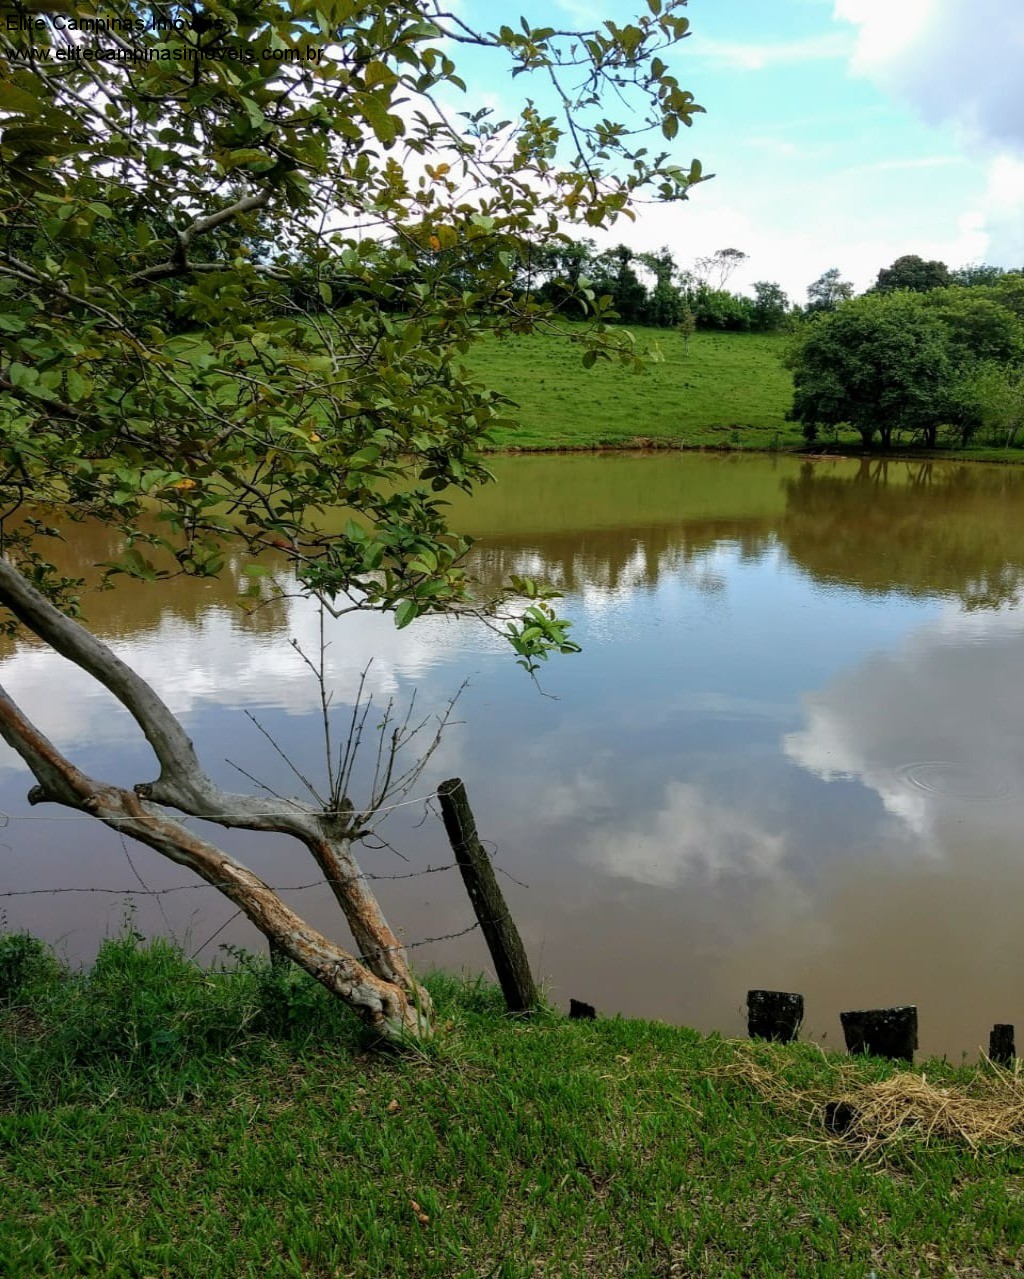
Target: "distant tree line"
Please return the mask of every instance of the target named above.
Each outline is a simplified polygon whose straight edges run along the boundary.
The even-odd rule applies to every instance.
[[[599,252],[595,243],[586,239],[548,247],[529,261],[524,282],[537,300],[552,305],[567,316],[585,318],[589,301],[618,322],[672,328],[748,332],[772,332],[787,328],[794,310],[780,285],[766,280],[754,284],[754,297],[732,292],[725,287],[734,270],[749,256],[736,248],[724,248],[681,268],[667,246],[652,252],[638,252],[623,244]]]

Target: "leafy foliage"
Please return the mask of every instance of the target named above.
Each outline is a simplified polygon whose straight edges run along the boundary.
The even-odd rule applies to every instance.
[[[936,260],[925,261],[919,255],[910,254],[896,259],[890,266],[879,271],[874,290],[878,292],[891,292],[902,290],[925,293],[933,289],[945,287],[952,282],[949,269],[944,262]]]
[[[833,311],[843,302],[852,299],[854,290],[852,283],[841,279],[841,274],[838,268],[830,268],[807,288],[808,302],[806,308],[808,314]]]
[[[783,328],[788,324],[790,307],[788,296],[777,283],[761,281],[754,284],[754,326],[760,331],[775,331]]]
[[[366,607],[393,611],[400,626],[430,611],[480,607],[459,564],[469,543],[449,529],[441,494],[489,479],[476,450],[507,417],[507,403],[467,375],[462,357],[482,331],[528,332],[548,311],[514,286],[536,248],[565,243],[563,224],[610,225],[641,191],[678,200],[702,174],[640,144],[651,129],[670,141],[701,109],[668,72],[662,54],[688,33],[681,0],[651,1],[636,22],[572,34],[529,25],[478,33],[438,3],[211,0],[204,10],[123,2],[103,11],[82,0],[71,24],[62,8],[0,35],[0,222],[0,531],[3,550],[68,609],[76,584],[58,579],[41,550],[37,528],[13,518],[25,501],[55,503],[75,517],[96,516],[124,530],[127,550],[112,570],[154,580],[178,573],[216,575],[240,551],[258,574],[267,548],[284,549],[303,584],[339,611]],[[546,115],[531,101],[513,121],[493,121],[487,111],[445,112],[437,101],[465,90],[450,51],[462,44],[486,51],[514,73],[554,81],[562,115]],[[531,617],[506,632],[528,665],[567,644],[561,625]],[[628,128],[600,115],[601,90],[612,83],[638,113]],[[600,327],[588,337],[591,352],[616,355],[620,345]],[[87,25],[118,15],[101,57]],[[350,514],[342,532],[325,513],[340,509]]]
[[[878,436],[887,448],[894,432],[923,432],[928,443],[934,443],[937,426],[948,417],[947,392],[955,377],[948,338],[940,320],[911,295],[900,293],[890,295],[869,294],[848,302],[808,324],[800,331],[788,356],[794,377],[794,399],[791,417],[803,423],[809,439],[814,437],[817,426],[848,423],[858,430],[866,447]]]
[[[998,291],[984,286],[967,287],[953,286],[930,291],[925,297],[926,304],[945,326],[955,353],[962,362],[995,360],[1001,362],[1015,361],[1024,353],[1024,324],[1020,316],[1002,302]]]

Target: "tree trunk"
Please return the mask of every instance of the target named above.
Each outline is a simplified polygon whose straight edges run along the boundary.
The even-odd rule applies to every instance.
[[[296,803],[221,791],[201,769],[192,744],[178,721],[149,685],[94,636],[56,609],[8,563],[0,558],[0,601],[35,635],[103,684],[130,712],[158,758],[161,776],[128,790],[89,777],[59,752],[0,687],[0,734],[22,758],[39,783],[29,793],[30,803],[53,802],[83,811],[195,872],[236,904],[274,946],[338,997],[388,1042],[428,1039],[434,1031],[430,994],[414,979],[404,949],[389,926],[352,852],[354,832],[345,815],[325,814]],[[227,827],[286,833],[304,844],[324,874],[344,914],[360,953],[355,956],[306,924],[266,883],[225,851],[196,835],[167,812],[168,808]]]

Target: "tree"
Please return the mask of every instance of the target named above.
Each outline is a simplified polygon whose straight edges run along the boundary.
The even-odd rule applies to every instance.
[[[61,577],[45,557],[47,525],[26,504],[60,509],[65,519],[98,518],[122,531],[125,552],[107,571],[150,580],[241,571],[250,577],[249,606],[258,604],[273,547],[285,553],[297,584],[337,617],[359,608],[391,612],[399,628],[432,611],[490,616],[531,671],[549,652],[575,650],[540,587],[515,578],[499,600],[477,599],[461,564],[469,543],[448,527],[441,495],[453,486],[469,490],[489,476],[476,450],[508,407],[464,371],[463,354],[481,332],[527,331],[548,314],[515,288],[531,247],[558,242],[562,223],[609,226],[641,192],[676,200],[702,175],[641,143],[638,128],[672,139],[701,109],[668,72],[661,55],[688,33],[681,0],[667,0],[633,22],[575,34],[527,24],[480,33],[437,1],[211,0],[206,8],[123,0],[100,18],[85,0],[27,16],[0,31],[0,335],[0,598],[12,629],[24,628],[103,684],[130,712],[158,760],[159,777],[127,789],[83,773],[1,689],[0,730],[37,779],[29,798],[86,811],[214,883],[288,956],[390,1040],[431,1033],[431,1005],[371,893],[353,852],[366,830],[335,766],[324,804],[226,794],[207,777],[183,729],[156,693],[76,620],[78,583]],[[243,864],[183,825],[180,815],[295,837],[320,865],[356,940],[357,954],[312,929]],[[451,51],[464,45],[555,88],[555,114],[529,101],[515,121],[493,121],[486,109],[446,115],[438,99],[464,91]],[[608,85],[636,108],[626,129],[594,110]],[[616,353],[616,341],[599,327],[584,358]],[[493,607],[526,596],[511,618],[494,620]],[[172,338],[164,318],[172,312],[189,331]],[[473,263],[472,288],[454,266]]]
[[[925,298],[926,304],[945,326],[954,353],[962,364],[978,361],[1010,362],[1019,359],[1024,350],[1024,320],[999,300],[996,291],[988,287],[979,285],[972,287],[954,286],[930,291]]]
[[[632,264],[635,255],[628,246],[621,244],[600,254],[593,260],[591,285],[596,295],[608,297],[616,318],[624,323],[643,323],[646,314],[648,295],[646,287],[639,278]]]
[[[794,373],[794,402],[789,416],[803,424],[810,439],[818,426],[852,425],[868,448],[877,434],[887,449],[894,431],[922,432],[927,444],[934,445],[938,425],[948,417],[948,396],[957,379],[946,334],[940,321],[914,296],[901,293],[890,295],[869,294],[851,301],[800,329],[787,361]]]
[[[835,311],[840,304],[852,298],[854,292],[852,283],[842,280],[839,268],[831,268],[823,273],[819,278],[808,287],[808,303],[805,311],[810,314]]]
[[[951,281],[950,271],[946,264],[937,260],[926,261],[917,255],[904,255],[893,262],[890,266],[879,271],[874,290],[881,293],[902,290],[922,293],[949,285]]]
[[[752,299],[723,290],[713,290],[705,286],[699,286],[688,294],[688,304],[692,310],[698,328],[704,329],[730,331],[748,331],[753,327],[755,304]]]
[[[563,309],[571,318],[584,319],[588,311],[581,281],[591,274],[593,260],[596,254],[596,243],[590,238],[567,239],[550,244],[531,246],[529,266],[531,274],[543,280],[535,291],[538,300]]]
[[[726,283],[738,266],[749,257],[746,253],[735,248],[724,248],[716,251],[711,255],[696,259],[690,274],[697,285],[716,291],[724,290]]]
[[[1004,268],[992,265],[975,263],[952,269],[950,273],[950,284],[968,287],[982,286],[994,284],[1005,272]]]
[[[670,250],[663,245],[658,251],[639,254],[637,259],[655,277],[655,286],[649,293],[644,317],[645,322],[656,327],[672,327],[677,325],[682,318],[683,306],[682,294],[676,282],[677,266]]]
[[[979,365],[965,380],[965,396],[971,413],[970,422],[972,427],[986,429],[988,442],[994,446],[1013,447],[1024,424],[1024,370],[1019,366],[1008,366],[995,362],[986,362]]]
[[[786,294],[777,283],[762,281],[754,283],[754,327],[762,331],[774,331],[782,328],[786,325],[789,312],[789,300]]]

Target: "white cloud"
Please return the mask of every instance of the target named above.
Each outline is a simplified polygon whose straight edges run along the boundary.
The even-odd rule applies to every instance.
[[[911,102],[932,125],[947,122],[995,143],[1024,149],[1024,75],[1020,74],[1024,51],[1024,7],[1014,0],[976,0],[969,10],[951,0],[835,0],[835,18],[858,27],[851,67],[895,96]]]
[[[981,251],[973,256],[1007,266],[1018,267],[1024,262],[1024,160],[1008,154],[995,156],[990,165],[986,189],[979,207],[964,214],[964,224],[981,242]]]

